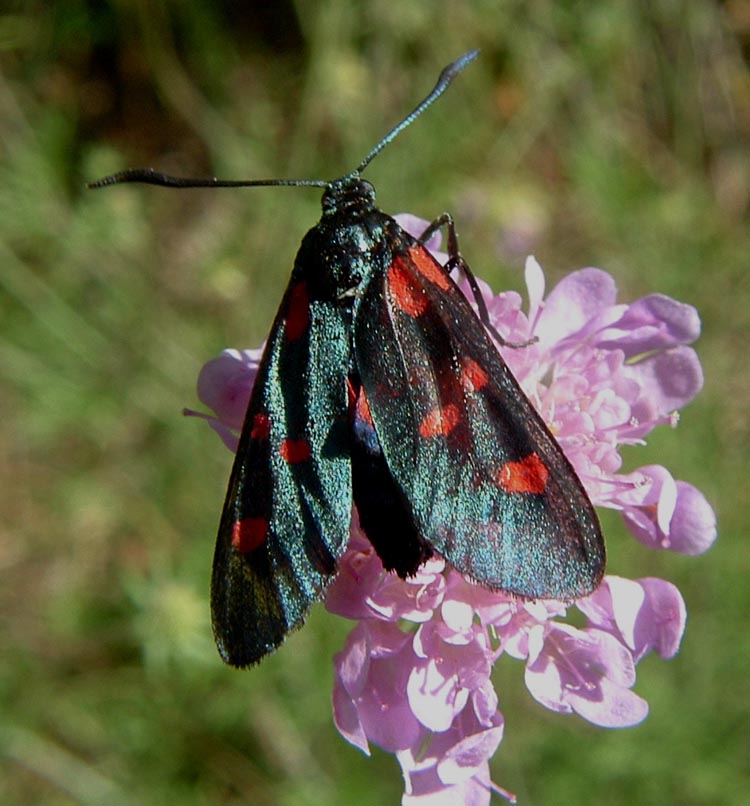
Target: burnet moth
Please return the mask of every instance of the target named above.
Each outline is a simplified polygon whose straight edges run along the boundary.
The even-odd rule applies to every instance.
[[[596,513],[568,459],[513,377],[490,336],[487,310],[477,285],[459,253],[452,220],[444,215],[416,239],[375,206],[374,187],[360,176],[375,156],[444,92],[451,82],[479,53],[473,50],[446,67],[428,96],[372,149],[356,169],[336,180],[230,180],[177,178],[145,169],[128,170],[92,183],[93,188],[124,182],[142,182],[170,187],[311,186],[324,188],[321,219],[304,237],[260,364],[231,473],[215,549],[211,594],[213,630],[221,658],[237,668],[254,664],[276,648],[297,627],[331,582],[349,538],[353,502],[361,525],[387,570],[409,578],[435,551],[478,585],[526,599],[547,598],[569,600],[589,594],[602,579],[606,553]],[[443,225],[448,232],[449,261],[442,267],[424,247],[428,238]],[[451,277],[453,269],[463,270],[472,286],[479,316]]]

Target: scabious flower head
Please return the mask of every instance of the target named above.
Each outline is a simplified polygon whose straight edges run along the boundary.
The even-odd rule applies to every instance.
[[[527,602],[471,584],[437,556],[423,565],[415,576],[405,580],[384,571],[381,561],[360,529],[354,514],[351,539],[326,598],[327,610],[358,622],[335,659],[334,720],[343,737],[368,755],[371,742],[396,755],[406,784],[403,804],[433,806],[462,803],[478,806],[489,803],[492,791],[512,801],[514,796],[490,781],[489,760],[503,739],[504,721],[491,679],[492,667],[504,657],[525,663],[525,684],[534,699],[549,710],[577,714],[595,725],[612,728],[632,726],[645,719],[648,704],[633,691],[636,663],[653,650],[666,659],[677,653],[687,617],[682,596],[671,583],[655,578],[631,580],[609,575],[590,596],[571,603],[555,601]],[[546,295],[543,269],[529,257],[525,273],[529,299],[528,312],[514,291],[495,295],[480,281],[492,325],[509,343],[533,342],[522,348],[500,347],[503,357],[571,461],[594,504],[618,510],[633,537],[650,548],[695,555],[708,549],[717,535],[714,512],[699,490],[654,464],[622,473],[621,446],[640,445],[656,425],[677,425],[677,412],[702,389],[702,369],[691,343],[699,336],[700,324],[695,308],[655,293],[630,304],[618,303],[613,278],[592,267],[571,273]],[[233,450],[262,351],[227,350],[203,368],[198,383],[199,397],[216,415],[202,415]],[[417,236],[428,224],[412,216],[402,216],[399,223]],[[573,607],[585,617],[584,627],[573,626],[564,619]],[[442,263],[437,235],[427,244]]]

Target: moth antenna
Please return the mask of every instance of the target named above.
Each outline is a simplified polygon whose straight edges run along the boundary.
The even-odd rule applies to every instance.
[[[215,177],[207,178],[197,178],[179,177],[157,171],[150,168],[135,168],[121,171],[88,183],[86,188],[95,189],[120,184],[134,182],[172,188],[227,188],[269,186],[285,186],[330,187],[331,181],[324,180],[292,179],[246,180],[223,180]],[[479,49],[473,49],[443,69],[434,88],[419,104],[370,151],[351,175],[357,175],[363,171],[380,151],[392,141],[402,130],[408,126],[445,91],[456,76],[479,55]]]
[[[112,185],[131,182],[149,184],[172,188],[209,188],[236,187],[273,186],[302,186],[327,187],[330,183],[324,180],[282,179],[256,180],[223,180],[216,178],[195,178],[179,177],[156,171],[150,168],[136,168],[124,170],[86,184],[89,189],[94,189]]]
[[[363,171],[380,151],[384,148],[404,129],[408,126],[426,109],[443,94],[455,77],[479,55],[479,50],[475,49],[468,52],[444,68],[441,73],[434,88],[418,105],[377,144],[361,162],[354,173],[359,174]]]

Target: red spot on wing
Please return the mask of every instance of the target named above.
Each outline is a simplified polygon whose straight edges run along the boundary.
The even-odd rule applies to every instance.
[[[487,385],[489,379],[487,374],[479,364],[472,359],[468,358],[461,361],[460,380],[461,384],[464,390],[468,393],[476,392]]]
[[[285,328],[285,333],[287,341],[294,341],[302,337],[307,330],[309,325],[309,296],[307,290],[306,283],[300,282],[291,289],[288,308],[286,313]]]
[[[267,539],[269,528],[269,523],[264,517],[248,517],[234,523],[232,531],[232,537],[231,542],[233,547],[238,551],[242,553],[248,553],[253,551],[260,547]]]
[[[519,461],[506,462],[498,473],[497,479],[500,487],[508,493],[540,494],[544,492],[549,475],[549,470],[537,454],[532,453]]]
[[[414,265],[421,275],[440,288],[445,291],[449,290],[451,284],[446,273],[443,269],[424,247],[417,246],[409,248],[408,253]]]
[[[396,306],[405,313],[413,317],[418,317],[426,311],[427,301],[421,289],[414,286],[413,277],[409,264],[402,257],[396,257],[388,270],[388,282],[391,296]]]
[[[260,441],[264,441],[269,437],[271,424],[268,416],[263,413],[257,413],[253,418],[250,434],[251,438]]]
[[[283,459],[290,464],[297,464],[308,460],[311,455],[311,448],[309,442],[303,439],[296,440],[287,438],[283,441],[280,447],[280,454]]]
[[[350,378],[347,378],[347,384],[349,408],[350,417],[354,420],[359,420],[364,422],[368,427],[373,428],[374,426],[368,400],[363,387],[355,387]]]
[[[414,282],[416,273],[445,292],[450,290],[451,282],[444,270],[423,246],[414,246],[407,250],[406,256],[399,255],[395,257],[388,271],[388,281],[392,297],[396,305],[404,312],[413,317],[418,317],[424,313],[428,303],[422,288]]]
[[[362,388],[357,398],[356,405],[356,417],[366,423],[369,427],[373,428],[374,426],[368,399],[363,388]]]
[[[419,435],[425,438],[436,436],[448,436],[456,427],[459,424],[461,415],[457,405],[450,403],[449,404],[432,409],[419,425]]]

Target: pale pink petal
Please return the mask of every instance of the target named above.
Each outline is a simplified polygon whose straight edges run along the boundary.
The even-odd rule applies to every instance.
[[[645,578],[638,581],[646,593],[646,600],[636,623],[635,636],[636,657],[640,658],[653,648],[663,658],[672,658],[678,651],[685,628],[687,615],[684,601],[678,589],[671,583],[655,578]]]
[[[623,376],[635,381],[643,393],[633,405],[633,416],[639,421],[648,422],[657,416],[670,413],[688,404],[702,389],[704,380],[702,368],[696,353],[691,347],[680,347],[654,354],[632,364],[626,365],[623,371]]]
[[[639,541],[654,549],[667,549],[689,555],[699,554],[708,549],[716,538],[716,521],[714,512],[702,494],[693,486],[681,481],[675,481],[666,469],[657,465],[650,465],[639,469],[633,476],[634,480],[643,479],[628,490],[623,490],[618,499],[625,522],[630,530]]]
[[[469,736],[463,739],[446,752],[437,769],[440,780],[446,784],[453,784],[462,782],[474,776],[494,754],[503,737],[504,726],[501,718],[498,726]]]
[[[623,349],[628,357],[637,356],[656,351],[664,350],[683,344],[690,344],[700,336],[700,319],[694,307],[661,294],[652,294],[630,304],[616,326],[623,333],[613,346]]]
[[[462,710],[468,700],[469,691],[461,686],[455,673],[446,675],[441,662],[437,659],[429,659],[412,670],[407,683],[407,695],[412,712],[425,727],[436,732],[442,732],[449,728],[456,714]]]
[[[543,305],[545,286],[545,278],[544,273],[539,263],[532,255],[526,259],[524,271],[525,282],[527,289],[529,301],[529,312],[528,317],[532,327],[532,331],[536,330],[537,319],[541,312]]]
[[[717,536],[717,526],[715,512],[703,494],[691,484],[678,480],[676,484],[677,488],[677,502],[670,525],[670,532],[673,550],[689,556],[701,554],[712,546]]]
[[[571,698],[571,704],[574,711],[580,716],[593,724],[607,728],[619,728],[632,727],[643,721],[648,716],[648,703],[629,689],[618,685],[605,678],[600,683],[600,697],[595,698],[581,697]]]
[[[648,711],[644,701],[629,691],[636,679],[632,656],[625,646],[609,633],[593,629],[577,630],[564,624],[555,624],[548,633],[541,647],[535,646],[527,664],[525,678],[528,689],[539,702],[552,710],[567,713],[577,713],[597,725],[608,727],[628,727],[642,720]]]
[[[599,269],[589,268],[574,272],[559,282],[545,300],[543,310],[538,320],[534,331],[542,343],[547,344],[561,341],[566,337],[580,329],[594,317],[605,309],[615,304],[617,291],[612,277]]]
[[[259,349],[242,351],[231,349],[224,350],[220,355],[206,363],[200,372],[197,384],[198,396],[201,401],[215,412],[224,423],[235,429],[240,429],[243,423],[257,369],[263,350]]]

